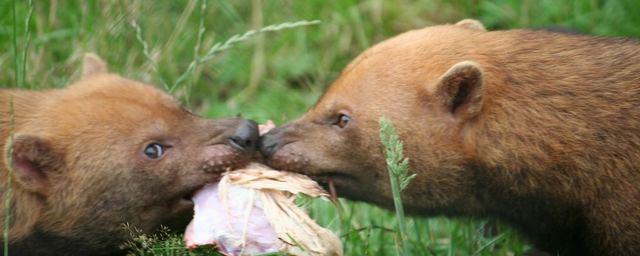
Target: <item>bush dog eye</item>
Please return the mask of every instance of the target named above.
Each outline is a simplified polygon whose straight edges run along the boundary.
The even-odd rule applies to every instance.
[[[340,128],[345,128],[351,120],[351,117],[345,114],[339,114],[337,120],[336,118],[336,122],[332,125],[335,125],[339,127]]]
[[[165,150],[165,146],[162,145],[157,143],[151,143],[145,148],[144,153],[148,158],[153,159],[157,159],[161,158],[164,154]]]

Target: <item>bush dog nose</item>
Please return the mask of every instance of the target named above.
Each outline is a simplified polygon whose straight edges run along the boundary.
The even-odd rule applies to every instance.
[[[270,132],[262,136],[262,138],[260,148],[261,153],[267,158],[271,158],[272,155],[276,152],[279,147],[280,142],[279,144],[277,137],[273,131]],[[275,130],[278,128],[274,129]]]
[[[252,153],[256,151],[259,138],[258,127],[257,123],[251,120],[243,120],[239,124],[234,133],[229,139],[229,144],[234,147],[240,150],[244,151],[248,153]]]

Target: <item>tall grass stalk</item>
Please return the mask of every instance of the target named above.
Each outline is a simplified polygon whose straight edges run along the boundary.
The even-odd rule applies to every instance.
[[[185,81],[184,80],[194,72],[197,66],[212,60],[219,53],[229,49],[239,42],[245,41],[258,34],[269,32],[273,32],[286,29],[290,29],[298,27],[319,24],[319,20],[308,21],[302,20],[303,21],[279,23],[271,25],[258,29],[249,30],[242,34],[237,34],[232,36],[223,43],[219,42],[215,44],[201,57],[193,60],[185,71],[170,88],[170,91],[172,91]]]
[[[30,24],[33,16],[34,9],[34,5],[32,0],[28,0],[28,7],[29,7],[27,15],[25,21],[25,42],[23,48],[21,64],[22,64],[21,73],[20,77],[23,87],[26,80],[26,71],[27,59],[31,42]]]
[[[134,19],[130,24],[135,29],[136,33],[136,38],[143,48],[143,55],[144,55],[151,66],[154,72],[158,73],[158,67],[156,62],[151,55],[148,44],[144,39],[141,28]],[[169,86],[165,79],[160,75],[156,76],[158,77],[163,86],[165,90],[169,90]]]
[[[231,48],[236,44],[249,39],[258,34],[283,30],[312,25],[319,24],[320,20],[314,20],[310,21],[304,20],[294,22],[288,22],[270,25],[262,28],[249,30],[242,34],[235,34],[224,42],[219,42],[213,45],[205,54],[201,56],[198,54],[201,42],[205,29],[203,25],[198,27],[198,38],[196,44],[194,58],[182,74],[170,85],[160,76],[158,76],[166,90],[173,92],[183,84],[187,78],[192,77],[198,66],[212,60],[220,53]],[[158,68],[157,64],[153,59],[149,50],[148,43],[144,40],[141,27],[140,27],[135,20],[131,22],[131,26],[136,30],[136,39],[143,47],[143,53],[152,66],[154,72],[158,72]],[[200,24],[203,24],[202,17],[206,8],[206,4],[203,0],[201,7],[201,17]]]
[[[237,98],[246,99],[254,94],[259,85],[266,70],[265,53],[265,36],[263,34],[258,36],[255,40],[252,62],[251,63],[251,69],[248,86],[247,86],[238,94]],[[252,27],[256,28],[263,27],[264,18],[263,11],[263,0],[252,0]]]
[[[207,0],[202,0],[201,2],[197,36],[196,40],[196,44],[193,51],[193,59],[195,60],[199,59],[199,51],[200,53],[203,38],[206,31],[206,27],[204,25],[204,18],[206,14],[207,4]],[[185,98],[185,102],[189,103],[188,97],[190,97],[192,88],[193,88],[196,79],[195,77],[196,71],[199,65],[200,64],[196,63],[193,69],[194,71],[191,75],[191,83],[186,86]]]
[[[9,104],[9,150],[8,148],[6,159],[8,159],[7,166],[8,166],[7,181],[4,193],[4,211],[3,234],[3,256],[9,256],[9,234],[11,223],[12,186],[13,168],[13,149],[14,139],[15,119],[13,99],[10,97]]]
[[[15,118],[13,98],[9,98],[9,148],[7,152],[8,166],[7,181],[4,193],[4,211],[3,234],[3,255],[8,256],[9,254],[9,234],[11,223],[12,186],[13,170],[13,146],[14,140]],[[13,0],[13,42],[14,64],[15,86],[19,88],[23,88],[25,83],[26,65],[29,47],[31,40],[30,25],[34,10],[33,1],[31,0],[28,1],[28,13],[25,20],[25,39],[26,41],[23,47],[22,59],[18,53],[18,35],[17,30],[18,26],[17,21],[17,1]]]
[[[203,63],[209,61],[215,57],[219,53],[225,50],[229,49],[234,45],[238,43],[246,40],[260,33],[273,32],[282,30],[295,28],[303,26],[307,26],[319,24],[321,22],[318,20],[314,20],[310,21],[304,20],[294,22],[288,22],[277,24],[273,24],[259,29],[255,29],[249,30],[242,34],[237,34],[233,36],[227,40],[223,43],[217,43],[212,47],[209,50],[203,57],[200,61]]]
[[[382,116],[379,121],[380,127],[380,138],[384,148],[385,155],[392,192],[399,232],[399,241],[402,246],[402,251],[398,254],[405,255],[410,255],[410,243],[407,232],[406,223],[401,195],[401,193],[409,184],[416,174],[408,176],[409,159],[404,157],[403,152],[403,144],[396,132],[390,120]]]
[[[194,75],[197,68],[201,63],[199,61],[199,53],[201,49],[202,41],[203,36],[206,31],[206,27],[204,25],[204,15],[206,14],[207,2],[206,0],[202,0],[201,4],[198,28],[196,42],[194,49],[193,55],[193,59],[185,71],[173,84],[169,89],[170,92],[172,92],[190,76],[194,81]],[[187,85],[187,90],[185,94],[185,98],[189,98],[191,85]]]
[[[17,63],[19,62],[18,51],[17,29],[17,16],[16,12],[17,12],[16,0],[14,0],[13,3],[13,39],[14,61],[14,66],[15,64],[14,70],[15,82],[17,87],[22,87],[20,81],[19,76],[20,78],[20,68],[19,70],[20,65]]]
[[[16,87],[21,88],[25,87],[26,67],[28,52],[31,42],[30,24],[33,16],[34,9],[34,5],[32,0],[27,1],[28,7],[28,12],[25,19],[24,30],[24,35],[25,39],[24,43],[22,47],[22,54],[19,54],[18,35],[17,1],[13,0],[13,44],[14,62],[15,66],[14,70]]]

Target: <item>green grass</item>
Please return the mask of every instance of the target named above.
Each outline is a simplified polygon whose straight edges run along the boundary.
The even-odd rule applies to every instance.
[[[3,223],[3,255],[8,256],[9,254],[9,236],[10,232],[11,216],[13,189],[13,156],[14,152],[13,150],[13,146],[10,146],[6,152],[7,166],[9,166],[8,171],[6,183],[3,187],[4,188],[3,195],[4,196],[3,201],[4,216]],[[14,111],[14,107],[12,99],[9,103],[9,125],[10,129],[8,141],[9,145],[13,145],[14,141],[15,115]]]
[[[208,0],[205,5],[200,1],[33,1],[33,13],[30,19],[30,2],[17,1],[0,1],[0,50],[0,84],[5,87],[52,88],[62,87],[80,76],[80,61],[85,52],[94,51],[110,63],[110,69],[131,78],[170,87],[180,81],[171,92],[203,115],[214,118],[241,115],[261,122],[271,119],[281,124],[297,117],[310,106],[353,57],[373,44],[403,31],[434,24],[455,22],[461,19],[471,17],[481,20],[489,29],[560,26],[595,35],[640,37],[640,2],[633,0],[604,1],[592,0],[563,1],[547,0],[500,0],[494,1],[472,0],[402,0],[390,1],[374,0],[242,1]],[[477,219],[418,218],[409,216],[405,222],[410,254],[419,255],[520,255],[529,247],[519,236],[499,223]],[[320,223],[341,235],[347,255],[391,255],[396,253],[396,222],[394,213],[369,205],[341,200],[341,217],[329,203],[318,201],[308,205],[311,215]],[[261,34],[239,43],[205,62],[196,61],[217,43],[222,43],[236,34],[274,24],[301,20],[321,20],[320,24]]]

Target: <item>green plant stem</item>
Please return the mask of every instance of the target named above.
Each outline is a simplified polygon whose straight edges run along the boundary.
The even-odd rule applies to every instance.
[[[204,56],[195,58],[190,64],[184,72],[168,90],[171,92],[180,85],[195,71],[197,66],[212,60],[218,53],[229,49],[236,44],[246,40],[258,34],[263,33],[276,31],[304,26],[319,24],[320,20],[307,21],[303,20],[296,22],[289,22],[270,25],[266,27],[250,30],[242,34],[237,34],[231,37],[223,43],[218,42],[211,47]]]
[[[233,36],[223,43],[217,43],[212,47],[209,50],[203,57],[200,61],[202,63],[209,61],[215,57],[217,53],[221,52],[230,48],[234,45],[239,42],[244,41],[253,36],[257,34],[262,33],[294,28],[302,26],[306,26],[319,24],[321,22],[319,20],[315,20],[309,21],[304,20],[296,22],[288,22],[277,24],[269,25],[269,26],[258,29],[249,30],[242,34],[237,34]]]
[[[242,34],[237,34],[231,37],[223,43],[219,42],[215,44],[202,56],[198,54],[201,46],[202,35],[205,30],[204,25],[199,25],[198,32],[198,37],[195,49],[194,58],[187,68],[175,81],[171,86],[159,75],[160,79],[164,87],[167,91],[172,92],[185,82],[187,78],[191,77],[196,70],[198,66],[212,60],[218,53],[229,49],[236,44],[246,40],[258,34],[305,26],[315,25],[321,22],[318,20],[307,21],[305,20],[294,22],[288,22],[271,25],[258,29],[249,30]],[[131,22],[131,26],[135,29],[137,41],[143,46],[143,53],[153,68],[154,72],[158,72],[158,68],[157,64],[153,59],[149,50],[149,46],[143,37],[142,30],[135,20]],[[204,13],[207,4],[204,1],[201,6],[201,12]]]
[[[403,255],[407,255],[409,251],[409,245],[407,239],[407,233],[403,203],[401,197],[401,193],[399,177],[398,177],[393,173],[389,167],[389,175],[394,203],[400,236],[400,241],[402,245],[403,249]]]
[[[13,3],[13,41],[14,59],[15,71],[14,69],[15,74],[16,86],[20,88],[22,87],[22,84],[20,80],[20,69],[18,53],[18,49],[17,30],[17,7],[16,0],[14,0]]]
[[[199,54],[201,48],[203,35],[206,31],[204,24],[204,16],[206,13],[207,4],[206,0],[203,0],[201,4],[199,22],[197,34],[196,44],[194,48],[193,60],[189,65],[185,71],[173,84],[169,89],[169,92],[172,92],[189,77],[191,77],[193,81],[195,78],[195,72],[200,64],[201,64]],[[191,85],[188,85],[186,89],[185,98],[187,98],[190,93]],[[185,100],[187,102],[189,101]]]
[[[9,115],[10,119],[9,124],[10,131],[9,132],[9,148],[7,153],[8,165],[7,181],[5,189],[4,198],[4,212],[3,235],[3,255],[8,256],[9,254],[9,234],[11,222],[12,187],[13,165],[13,146],[14,140],[15,118],[13,100],[14,99],[10,98],[9,103]]]
[[[30,46],[31,42],[30,25],[34,10],[33,0],[29,0],[28,2],[29,10],[27,16],[25,20],[25,38],[26,42],[25,42],[22,54],[22,58],[21,63],[22,65],[20,77],[23,86],[26,80],[26,69],[28,53],[29,52],[28,50]]]
[[[135,20],[134,20],[132,21],[131,22],[131,26],[135,29],[136,33],[136,40],[142,45],[143,49],[143,54],[146,58],[154,72],[159,73],[158,67],[157,64],[152,56],[150,52],[149,47],[143,36],[141,27],[139,26]],[[166,90],[169,90],[170,88],[168,84],[164,78],[160,75],[158,75],[158,77],[163,86]]]

